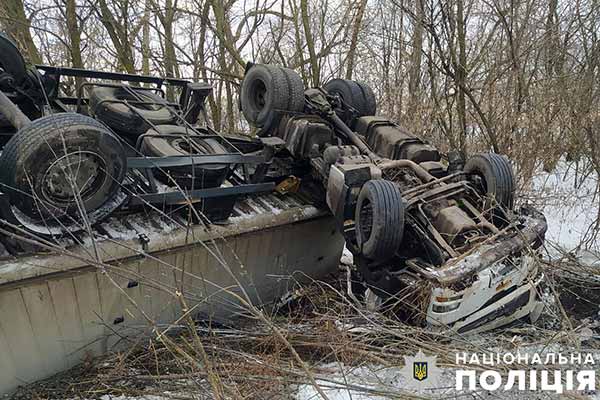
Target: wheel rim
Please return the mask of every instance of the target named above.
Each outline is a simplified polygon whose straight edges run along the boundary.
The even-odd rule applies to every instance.
[[[477,172],[473,173],[472,177],[470,179],[473,185],[484,197],[489,196],[488,188],[487,183],[485,176],[477,171]]]
[[[250,88],[250,92],[252,93],[252,100],[255,108],[260,111],[264,108],[266,104],[267,90],[265,83],[260,79],[256,79],[253,83]]]
[[[53,204],[61,206],[72,204],[77,199],[73,189],[78,190],[82,200],[85,201],[94,195],[104,183],[106,179],[106,164],[103,158],[97,153],[86,151],[78,151],[64,155],[53,162],[47,169],[44,175],[42,183],[42,194],[45,200]]]
[[[338,96],[342,101],[342,102],[346,102],[347,103],[345,98],[342,92],[340,91],[334,90],[336,91],[332,91],[331,93]]]

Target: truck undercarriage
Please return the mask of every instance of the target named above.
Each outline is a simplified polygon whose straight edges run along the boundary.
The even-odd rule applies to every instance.
[[[363,84],[354,81],[334,80],[321,89],[309,89],[304,92],[306,103],[301,110],[280,109],[268,102],[263,107],[273,114],[265,119],[279,123],[261,124],[250,116],[249,121],[259,128],[259,135],[280,137],[285,143],[285,156],[291,156],[302,167],[297,172],[307,174],[321,183],[326,192],[326,202],[339,223],[359,275],[376,295],[387,302],[400,304],[401,314],[408,320],[451,328],[459,332],[490,329],[526,317],[535,320],[541,311],[537,288],[543,277],[536,266],[535,252],[542,244],[547,226],[543,215],[531,208],[514,209],[514,180],[512,168],[505,157],[495,154],[476,154],[465,162],[454,153],[446,163],[435,148],[385,117],[376,117],[370,89]],[[269,82],[265,77],[277,75],[277,66],[249,66],[242,88],[242,108],[260,108],[260,104],[253,104],[257,90],[272,91],[275,80]],[[254,67],[263,70],[253,74]],[[288,91],[287,96],[294,97],[293,91]],[[269,98],[265,92],[258,98]],[[259,86],[253,81],[264,81]]]

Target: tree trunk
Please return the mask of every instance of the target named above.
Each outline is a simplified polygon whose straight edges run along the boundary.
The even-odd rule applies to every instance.
[[[353,72],[355,60],[356,52],[358,44],[358,39],[362,26],[363,18],[367,3],[367,0],[359,0],[356,18],[355,19],[351,37],[350,47],[349,47],[347,59],[346,79],[352,79]]]
[[[306,86],[310,86],[310,80],[306,73],[306,71],[304,67],[305,63],[303,52],[302,40],[301,35],[301,31],[299,23],[300,18],[298,8],[294,0],[290,0],[290,7],[292,11],[292,20],[294,28],[295,46],[295,53],[297,57],[296,62],[300,67],[300,69],[303,81]]]
[[[142,31],[142,75],[150,75],[150,12],[150,0],[146,0],[145,5],[145,10]]]
[[[23,2],[22,0],[2,0],[0,3],[0,24],[12,39],[16,41],[25,58],[32,63],[37,64],[43,62],[34,42],[30,31],[31,27],[30,22],[25,13]]]
[[[227,12],[223,0],[210,0],[215,17],[216,28],[213,31],[223,45],[240,66],[244,67],[246,63],[242,57],[236,46],[236,42],[232,32],[230,23],[226,16]]]
[[[128,73],[134,74],[136,73],[133,53],[131,44],[129,40],[129,33],[126,26],[118,22],[112,12],[105,0],[98,0],[97,4],[98,8],[96,10],[100,18],[101,22],[107,31],[117,54],[118,70],[123,70]],[[126,22],[129,17],[127,14],[127,8],[124,8],[123,20]]]
[[[168,77],[178,77],[179,73],[175,49],[173,33],[173,25],[175,18],[175,8],[172,0],[167,0],[165,6],[165,10],[164,14],[159,14],[159,19],[160,19],[164,29],[164,65],[167,78]],[[172,86],[168,86],[167,93],[167,97],[169,101],[174,101],[174,92]]]
[[[420,91],[421,63],[423,44],[423,29],[424,9],[423,0],[415,0],[415,13],[414,30],[412,40],[412,49],[409,73],[409,82],[408,86],[409,92],[409,96],[408,116],[415,116],[417,107],[420,103]]]
[[[547,76],[552,77],[555,73],[558,74],[560,70],[558,61],[562,57],[558,54],[559,46],[559,25],[557,8],[558,10],[558,0],[548,0],[548,13],[546,21],[546,44],[544,48],[545,52],[545,65]]]
[[[300,7],[301,19],[305,36],[305,38],[309,54],[309,58],[311,69],[312,86],[316,87],[320,86],[320,70],[317,55],[315,49],[314,39],[310,25],[310,17],[308,7],[308,0],[300,0]]]
[[[76,0],[66,0],[66,23],[69,39],[70,48],[69,48],[72,66],[76,68],[83,68],[83,64],[81,50],[81,38],[77,16]],[[83,83],[83,78],[79,77],[75,78],[76,85],[75,92],[76,94]]]
[[[457,0],[456,22],[457,34],[458,58],[457,62],[455,66],[456,70],[457,102],[457,111],[459,122],[459,149],[463,156],[467,155],[466,140],[467,131],[466,108],[465,93],[467,73],[466,68],[466,35],[464,15],[464,5],[463,0]]]

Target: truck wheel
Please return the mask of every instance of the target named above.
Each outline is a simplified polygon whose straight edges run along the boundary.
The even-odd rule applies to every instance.
[[[224,154],[229,152],[214,138],[203,138],[199,135],[194,134],[184,127],[173,125],[162,125],[150,130],[143,140],[141,150],[144,155],[152,157],[162,157],[188,155],[215,154]],[[205,165],[190,165],[178,167],[155,169],[154,173],[157,179],[165,184],[172,185],[174,180],[182,189],[201,189],[221,186],[229,173],[231,167],[227,164],[207,164]]]
[[[0,68],[12,76],[12,82],[0,82],[0,88],[4,88],[9,89],[13,86],[18,86],[22,84],[26,77],[27,72],[26,71],[25,62],[19,50],[12,40],[4,33],[0,33]]]
[[[22,213],[30,217],[55,221],[66,217],[75,218],[80,215],[76,200],[76,190],[81,198],[85,212],[92,223],[114,211],[112,201],[119,191],[126,172],[126,156],[120,142],[104,125],[89,117],[73,113],[61,113],[40,118],[18,131],[6,144],[0,156],[0,182],[3,190],[9,194],[11,204],[18,208]]]
[[[365,257],[372,260],[385,261],[394,256],[402,241],[404,226],[404,203],[399,189],[394,183],[384,180],[369,180],[362,188],[358,197],[355,216],[357,245]]]
[[[511,210],[514,205],[514,194],[515,188],[513,171],[509,162],[505,157],[492,153],[480,153],[472,156],[466,163],[464,169],[465,173],[479,177],[481,181],[480,190],[481,194],[490,200],[486,204],[486,208],[489,209],[499,206],[506,210]]]
[[[279,124],[279,111],[303,112],[304,106],[304,88],[301,78],[294,71],[276,66],[257,64],[248,69],[242,82],[240,97],[242,111],[247,121],[252,125],[261,129],[262,133],[268,133]]]
[[[374,116],[376,113],[377,105],[375,95],[371,87],[364,83],[360,82],[356,82],[360,87],[364,97],[365,101],[364,108],[366,115],[370,116]]]
[[[367,85],[363,83],[350,80],[340,79],[334,79],[325,84],[324,89],[331,94],[338,95],[344,103],[355,109],[358,114],[357,117],[366,116],[372,116],[376,114],[376,100],[372,89]],[[346,112],[342,118],[347,124],[351,122],[352,113]]]
[[[170,112],[168,107],[163,105],[128,105],[113,101],[124,101],[139,102],[141,98],[143,102],[165,103],[165,99],[157,95],[146,90],[138,90],[132,89],[140,99],[132,95],[128,90],[123,87],[114,88],[112,87],[97,87],[92,90],[90,96],[89,101],[90,113],[98,119],[120,134],[135,138],[141,134],[145,133],[151,127],[146,120],[155,125],[166,125],[171,124],[176,120],[176,116]]]
[[[295,112],[302,112],[304,109],[305,100],[304,93],[304,84],[301,77],[293,70],[288,68],[280,67],[286,78],[290,94],[288,100],[287,110]]]

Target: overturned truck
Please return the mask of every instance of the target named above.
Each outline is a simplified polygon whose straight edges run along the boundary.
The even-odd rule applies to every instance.
[[[295,71],[276,66],[248,64],[241,87],[240,106],[245,118],[256,130],[256,138],[237,136],[211,130],[203,108],[211,87],[179,79],[142,76],[46,66],[27,66],[12,41],[0,34],[0,136],[3,146],[0,162],[0,346],[10,356],[0,360],[7,374],[0,376],[0,391],[12,390],[20,382],[41,378],[79,361],[90,347],[101,342],[99,352],[107,351],[112,338],[146,323],[170,323],[185,306],[161,300],[164,292],[180,293],[196,311],[210,312],[210,318],[231,312],[232,298],[246,292],[252,302],[266,303],[293,283],[293,272],[317,278],[335,269],[344,242],[354,256],[355,272],[373,298],[398,305],[403,319],[459,332],[487,330],[520,319],[535,320],[542,310],[537,289],[543,277],[533,257],[545,238],[546,220],[535,208],[515,208],[513,171],[509,161],[499,154],[478,153],[465,160],[453,153],[445,160],[437,149],[385,117],[376,116],[376,97],[366,84],[336,78],[321,88],[306,89]],[[61,87],[66,78],[79,83],[75,96],[65,94]],[[130,303],[147,304],[150,311],[137,315]],[[178,101],[167,100],[163,86],[180,95]],[[117,281],[104,279],[111,271],[119,274]],[[93,318],[100,318],[102,324],[92,327]]]
[[[372,299],[400,304],[399,313],[407,320],[459,332],[487,330],[520,319],[535,320],[541,311],[538,287],[543,278],[533,256],[543,242],[547,222],[535,209],[514,206],[514,176],[508,159],[496,154],[476,154],[465,160],[451,153],[445,161],[437,149],[385,117],[376,116],[376,97],[366,84],[336,78],[321,88],[306,89],[296,72],[277,66],[247,64],[239,102],[245,118],[257,131],[252,139],[211,130],[203,108],[211,87],[185,80],[42,66],[27,66],[13,42],[0,34],[0,136],[3,146],[0,162],[0,348],[7,357],[1,357],[0,393],[69,367],[90,355],[106,352],[132,334],[172,322],[188,307],[213,319],[241,311],[237,300],[243,294],[250,303],[266,303],[282,293],[298,279],[323,276],[336,268],[344,241],[354,256],[355,271]],[[79,82],[75,97],[61,90],[64,79]],[[180,96],[176,102],[165,97],[164,85]]]
[[[514,208],[515,183],[511,164],[505,156],[489,153],[476,154],[465,160],[453,153],[445,163],[435,148],[385,117],[375,116],[376,104],[372,90],[364,83],[339,79],[332,80],[323,87],[304,90],[301,78],[291,70],[275,66],[248,64],[242,85],[241,107],[246,119],[257,128],[259,136],[281,138],[285,150],[275,155],[274,163],[291,165],[291,173],[314,179],[326,190],[326,202],[338,222],[338,227],[354,257],[357,272],[377,298],[400,302],[401,311],[408,319],[454,330],[458,333],[487,330],[520,319],[536,320],[542,308],[537,289],[544,276],[535,262],[535,251],[542,245],[547,226],[543,215],[530,207]]]

